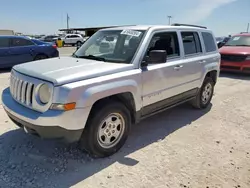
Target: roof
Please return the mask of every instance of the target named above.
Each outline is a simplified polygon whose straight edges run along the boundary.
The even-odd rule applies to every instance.
[[[29,37],[24,36],[12,35],[0,35],[1,38],[7,37],[10,38],[23,38],[27,39]]]
[[[177,29],[194,29],[194,28],[198,30],[207,30],[207,29],[199,27],[189,26],[179,26],[163,25],[135,25],[133,26],[123,26],[117,27],[114,29],[118,29],[122,30],[126,29],[130,30],[128,29],[135,30],[147,30],[151,28],[154,29],[174,29],[172,28]],[[106,28],[106,29],[103,30],[110,30],[114,28]]]
[[[193,25],[194,26],[190,25],[180,24],[177,25],[173,25],[175,26],[169,25],[128,25],[112,26],[100,27],[78,28],[63,29],[59,29],[59,31],[68,31],[72,30],[79,31],[98,30],[103,29],[107,30],[115,28],[118,29],[127,29],[142,30],[146,30],[150,28],[159,29],[177,28],[181,28],[192,29],[196,28],[197,29],[207,29],[201,26],[200,27]]]
[[[234,35],[235,36],[250,36],[250,33],[244,32],[242,32],[242,33]]]
[[[59,29],[59,31],[69,31],[73,30],[77,31],[81,31],[96,30],[108,28],[118,27],[120,26],[104,26],[102,27],[93,27],[79,28],[75,28],[63,29]]]

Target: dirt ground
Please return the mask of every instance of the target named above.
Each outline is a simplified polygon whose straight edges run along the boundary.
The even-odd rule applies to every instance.
[[[0,104],[0,187],[35,187],[54,187],[65,188],[69,187],[80,188],[133,188],[207,188],[250,188],[250,86],[250,76],[223,73],[216,86],[215,93],[211,106],[206,110],[201,111],[193,109],[186,104],[162,113],[148,119],[135,126],[127,142],[120,152],[109,158],[92,160],[88,155],[77,150],[76,146],[67,146],[54,141],[43,140],[26,134],[11,122]],[[9,72],[1,72],[0,77],[0,92],[8,85]]]

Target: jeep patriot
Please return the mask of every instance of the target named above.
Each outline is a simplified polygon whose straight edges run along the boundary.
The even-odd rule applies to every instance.
[[[219,74],[220,58],[215,38],[211,31],[204,27],[191,25],[175,24],[171,26],[136,26],[118,27],[99,30],[92,36],[70,57],[62,57],[31,62],[14,66],[11,71],[10,86],[3,91],[2,96],[3,106],[10,119],[18,126],[28,133],[37,135],[43,138],[60,138],[70,143],[79,142],[80,147],[95,157],[107,157],[118,151],[124,144],[129,134],[131,125],[138,123],[142,119],[185,102],[190,102],[195,108],[202,109],[208,107],[212,98],[215,85]],[[107,38],[112,38],[112,40],[103,40]]]

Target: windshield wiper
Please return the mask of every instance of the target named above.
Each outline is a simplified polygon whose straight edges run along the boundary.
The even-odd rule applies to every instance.
[[[88,55],[86,56],[77,56],[78,58],[82,58],[91,59],[99,61],[104,61],[105,63],[106,59],[102,57],[98,57],[93,55]]]
[[[240,44],[242,45],[235,45],[238,46],[250,46],[250,45]]]
[[[73,52],[72,57],[79,58],[79,56],[78,56],[74,53]]]

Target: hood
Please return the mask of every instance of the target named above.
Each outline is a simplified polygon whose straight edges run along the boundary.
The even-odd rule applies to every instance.
[[[246,47],[234,46],[223,46],[223,47],[219,49],[219,52],[222,54],[237,54],[246,55],[250,55],[250,47]]]
[[[59,58],[54,58],[36,61],[31,62],[18,65],[14,66],[13,69],[23,74],[37,78],[51,82],[55,85],[61,85],[73,82],[97,77],[115,73],[119,72],[133,69],[133,64],[110,63],[92,60],[84,59],[80,59],[72,57],[61,57]]]

